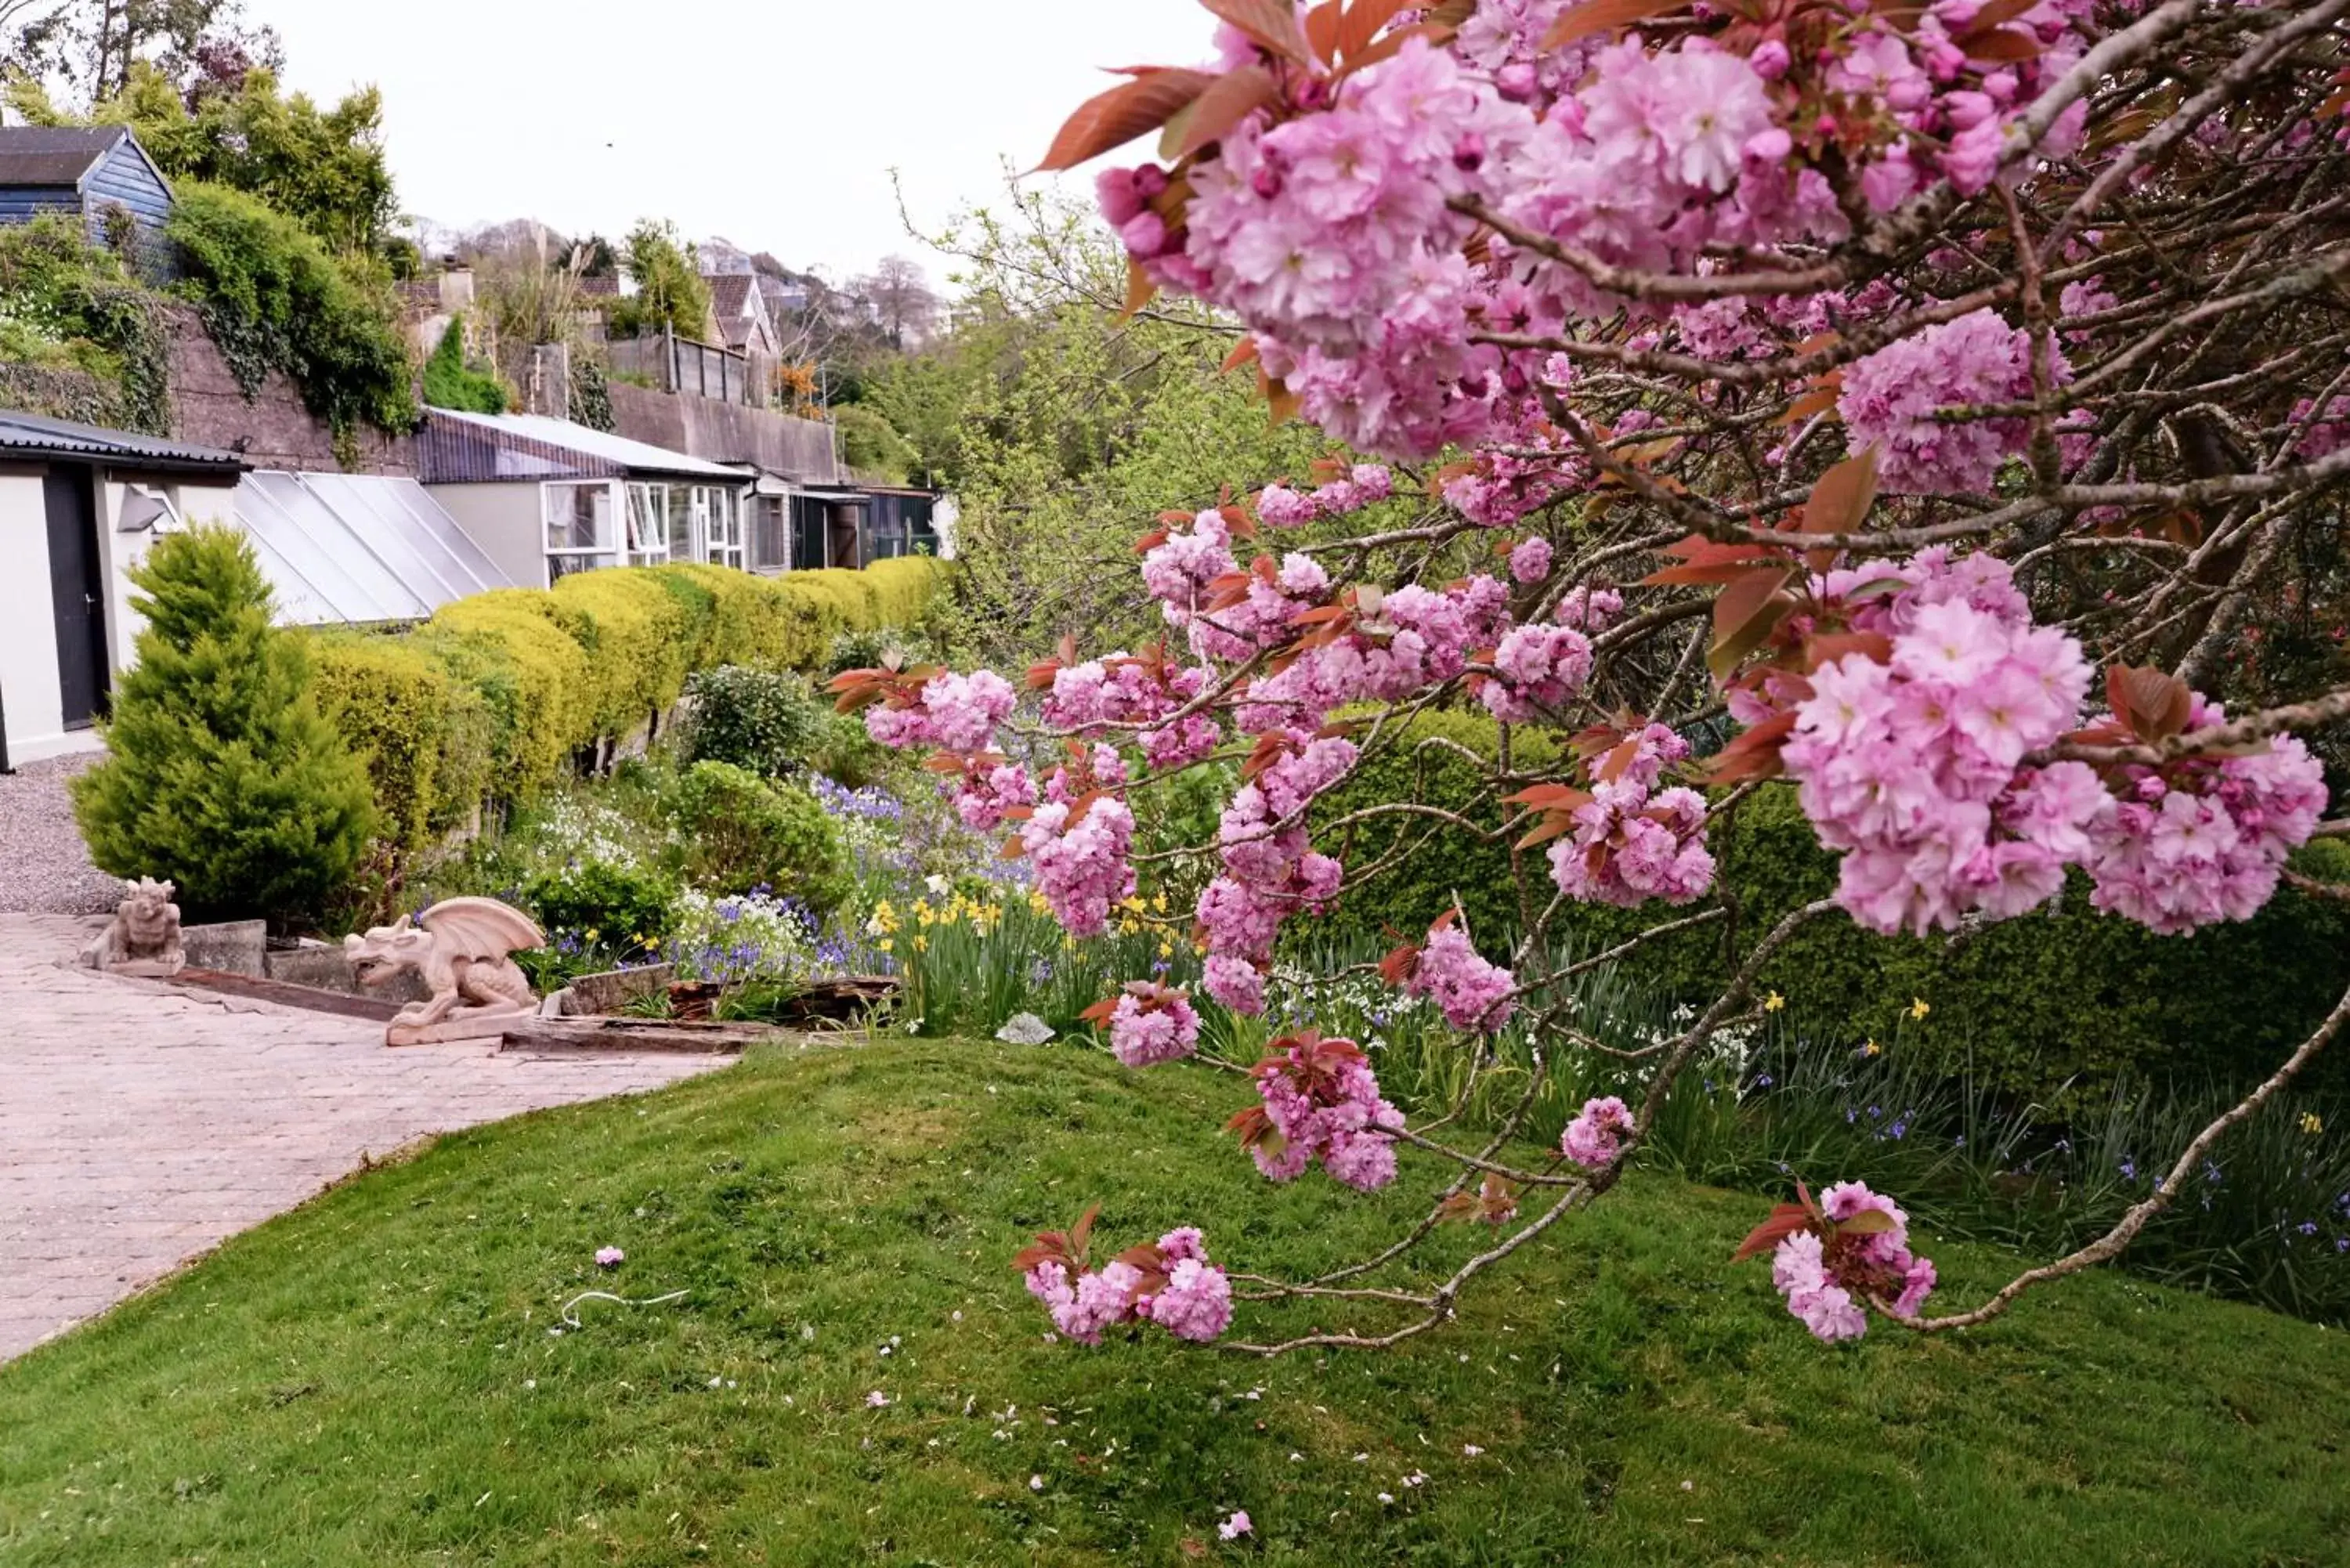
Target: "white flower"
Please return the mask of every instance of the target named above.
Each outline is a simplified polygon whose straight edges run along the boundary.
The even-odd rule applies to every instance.
[[[1044,1480],[1041,1474],[1032,1474],[1028,1483],[1032,1491],[1041,1492],[1044,1489]]]

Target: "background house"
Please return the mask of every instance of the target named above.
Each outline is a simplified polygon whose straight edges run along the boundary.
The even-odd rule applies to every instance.
[[[127,573],[161,530],[233,516],[233,491],[247,464],[233,453],[23,414],[0,412],[0,766],[89,748],[116,673],[129,666],[140,621],[130,606]]]
[[[48,212],[81,214],[93,242],[105,243],[109,213],[128,213],[149,244],[142,248],[151,268],[166,265],[169,252],[160,234],[173,203],[168,182],[128,128],[0,127],[0,222],[24,223]]]
[[[421,477],[432,499],[460,524],[505,580],[525,587],[546,587],[572,571],[691,560],[745,568],[744,505],[750,481],[736,469],[570,422],[536,415],[484,415],[432,408],[418,439]]]

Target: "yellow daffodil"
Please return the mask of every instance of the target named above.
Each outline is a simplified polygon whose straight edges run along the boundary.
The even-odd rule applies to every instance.
[[[928,951],[929,943],[927,937],[918,934],[912,940],[912,949],[917,954]]]
[[[1865,1044],[1862,1049],[1862,1054],[1868,1057],[1875,1057],[1881,1054],[1882,1047],[1871,1037]]]
[[[2317,1113],[2303,1113],[2300,1118],[2300,1128],[2303,1134],[2314,1137],[2321,1134],[2324,1129],[2324,1122]]]
[[[584,932],[584,939],[591,943],[598,939],[599,935],[598,929],[590,928]]]
[[[1159,956],[1162,959],[1171,959],[1175,950],[1174,946],[1171,940],[1162,940],[1159,945]]]
[[[1141,913],[1148,908],[1139,897],[1128,897],[1120,903],[1119,908],[1133,913]]]
[[[877,943],[879,950],[885,954],[894,952],[893,941],[885,938]]]
[[[1157,912],[1162,914],[1167,913],[1169,907],[1169,902],[1166,895],[1162,892],[1155,895],[1151,901],[1151,907]]]
[[[1922,1022],[1927,1018],[1931,1011],[1930,1004],[1921,998],[1914,998],[1908,1013],[1913,1021]]]
[[[1130,936],[1136,934],[1140,929],[1138,922],[1129,918],[1121,920],[1118,928],[1120,936]]]
[[[1774,990],[1767,993],[1762,1004],[1763,1011],[1770,1013],[1775,1013],[1783,1011],[1785,1004],[1784,997]]]

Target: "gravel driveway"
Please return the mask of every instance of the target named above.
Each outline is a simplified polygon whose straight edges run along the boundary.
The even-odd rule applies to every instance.
[[[13,774],[0,775],[0,913],[93,914],[111,911],[121,898],[121,883],[92,867],[72,815],[66,781],[100,759],[95,753],[24,764]]]

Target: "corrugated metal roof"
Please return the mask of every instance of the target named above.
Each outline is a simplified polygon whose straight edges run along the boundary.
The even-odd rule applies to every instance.
[[[151,470],[217,472],[226,476],[245,471],[250,465],[234,453],[136,433],[89,426],[17,411],[0,410],[0,456],[64,457]]]
[[[84,175],[129,133],[127,127],[82,128],[0,127],[0,186],[77,186]]]
[[[427,424],[420,448],[420,463],[427,484],[574,478],[609,478],[639,473],[695,477],[740,482],[742,475],[722,465],[568,421],[534,415],[488,415],[434,408],[427,410]]]
[[[233,506],[275,591],[281,623],[310,625],[421,619],[454,599],[513,584],[445,510],[415,481],[403,478],[261,471],[247,474],[234,493]]]

